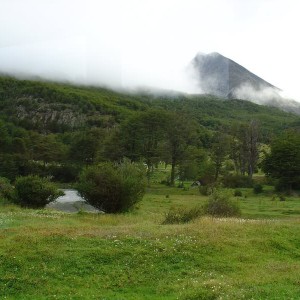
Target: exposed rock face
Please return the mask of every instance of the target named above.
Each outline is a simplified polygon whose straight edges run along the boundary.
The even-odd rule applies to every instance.
[[[50,129],[54,130],[60,128],[64,128],[73,129],[81,127],[85,124],[86,120],[86,116],[78,111],[71,105],[60,103],[48,103],[45,99],[41,98],[35,98],[29,96],[11,100],[11,118],[15,118],[25,126],[31,124],[29,127],[31,128],[32,126],[37,128],[41,131],[46,131]]]
[[[285,99],[280,94],[280,89],[254,74],[242,66],[230,59],[218,53],[211,53],[209,54],[198,54],[192,61],[192,65],[198,77],[198,82],[203,92],[203,93],[215,95],[224,98],[234,98],[248,100],[260,104],[268,105],[280,108],[284,110],[300,114],[300,103],[297,102],[291,99]]]
[[[27,120],[34,124],[38,124],[39,126],[46,127],[50,124],[55,124],[59,126],[66,126],[72,129],[80,127],[84,125],[86,118],[82,113],[76,112],[72,106],[70,106],[58,103],[47,103],[44,99],[40,98],[34,98],[30,97],[28,98],[19,98],[16,103],[16,115],[19,120]],[[30,100],[30,105],[27,104]]]

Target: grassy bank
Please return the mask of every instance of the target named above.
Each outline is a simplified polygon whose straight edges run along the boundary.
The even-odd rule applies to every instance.
[[[172,207],[193,207],[204,202],[207,197],[199,196],[197,189],[185,191],[181,189],[164,187],[158,185],[149,189],[138,210],[130,213],[117,215],[69,214],[46,210],[27,210],[9,206],[2,206],[0,210],[0,293],[2,299],[298,299],[300,292],[299,272],[300,244],[300,200],[296,197],[291,197],[282,202],[272,198],[268,191],[259,196],[252,194],[252,190],[243,190],[243,197],[236,198],[242,209],[242,217],[229,219],[202,217],[189,224],[175,225],[161,225],[165,213]]]

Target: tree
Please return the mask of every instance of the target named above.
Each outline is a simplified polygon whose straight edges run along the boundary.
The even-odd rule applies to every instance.
[[[217,132],[214,136],[213,138],[211,150],[211,159],[214,165],[215,169],[215,180],[217,180],[221,171],[222,166],[228,153],[229,145],[229,141],[228,136],[220,132]]]
[[[126,122],[121,128],[119,138],[120,136],[122,146],[120,147],[124,149],[124,156],[134,161],[143,160],[147,166],[147,172],[148,184],[153,166],[161,160],[160,144],[165,138],[167,122],[167,115],[164,111],[158,110],[149,110],[135,115]]]
[[[135,204],[141,200],[145,192],[145,182],[144,178],[145,170],[142,164],[131,163],[129,160],[125,160],[119,164],[115,164],[111,162],[102,163],[98,165],[89,166],[84,169],[81,174],[77,185],[77,189],[80,195],[91,205],[107,213],[114,213],[128,211]]]
[[[277,188],[282,190],[286,190],[290,191],[291,189],[300,187],[300,136],[299,132],[287,132],[278,138],[274,140],[271,146],[271,152],[267,154],[262,164],[263,169],[266,174],[278,180]]]
[[[34,133],[32,133],[32,137],[31,138],[32,142],[31,149],[31,158],[38,161],[42,161],[45,167],[47,163],[64,161],[66,154],[66,147],[62,142],[58,141],[55,135],[53,134],[45,135],[41,135]]]
[[[259,127],[257,122],[252,120],[249,124],[236,124],[232,127],[231,131],[230,150],[230,157],[233,159],[236,171],[242,175],[248,174],[251,179],[256,168],[259,156],[258,145],[259,147]]]
[[[196,146],[192,145],[188,145],[184,153],[183,157],[184,158],[180,159],[178,170],[179,168],[179,176],[180,180],[193,180],[193,181],[197,180],[203,176],[203,165],[207,162],[208,158],[208,156],[205,150]]]
[[[259,156],[258,146],[259,136],[259,127],[257,122],[252,120],[249,124],[246,132],[246,136],[248,152],[248,176],[252,178],[254,172],[257,165],[258,160]]]
[[[95,129],[95,128],[88,131],[82,132],[74,136],[70,146],[69,153],[69,159],[77,163],[86,164],[91,164],[95,163],[98,153],[101,147],[101,142],[103,142],[104,136],[104,132],[100,129]]]
[[[165,145],[165,157],[169,157],[169,160],[171,164],[171,175],[170,184],[174,186],[175,178],[175,169],[178,164],[183,158],[188,145],[197,144],[197,126],[190,120],[184,116],[180,115],[176,113],[170,113],[167,118],[167,122],[166,133],[167,133]]]

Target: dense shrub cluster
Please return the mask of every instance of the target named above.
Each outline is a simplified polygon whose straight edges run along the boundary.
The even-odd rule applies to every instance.
[[[11,201],[13,198],[14,191],[14,187],[12,186],[7,178],[1,177],[0,178],[0,197],[1,199]]]
[[[224,176],[223,179],[223,183],[224,187],[231,188],[249,188],[253,186],[253,180],[249,176],[237,175],[239,174],[234,175],[230,174],[231,175]]]
[[[49,181],[49,179],[33,175],[28,175],[30,176],[19,177],[16,179],[15,186],[15,193],[14,202],[24,207],[33,208],[42,208],[59,197],[59,196],[63,195],[63,192],[59,191],[54,184]]]
[[[216,190],[209,198],[208,202],[204,205],[204,211],[205,213],[213,216],[228,217],[235,216],[239,216],[241,213],[240,208],[237,202],[231,200],[229,195],[226,193]]]
[[[145,192],[145,170],[143,164],[135,164],[125,159],[121,164],[114,164],[110,162],[103,163],[96,166],[90,166],[84,169],[81,174],[77,185],[77,189],[80,195],[91,205],[105,212],[112,213],[128,211],[132,206],[142,199]]]

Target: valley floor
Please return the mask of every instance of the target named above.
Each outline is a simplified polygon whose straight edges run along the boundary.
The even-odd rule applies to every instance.
[[[243,213],[241,218],[220,218],[202,217],[188,224],[170,225],[161,225],[165,214],[171,207],[191,207],[202,204],[207,198],[199,195],[197,189],[186,190],[154,185],[147,193],[137,210],[127,214],[111,215],[88,213],[69,214],[52,210],[28,210],[10,206],[0,206],[0,299],[156,299],[299,299],[300,291],[300,199],[292,196],[285,201],[272,200],[268,191],[261,195],[253,195],[251,190],[243,190],[244,197],[238,198]]]

